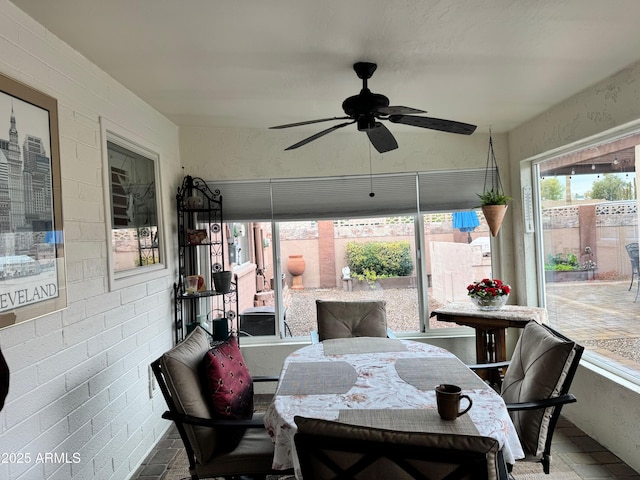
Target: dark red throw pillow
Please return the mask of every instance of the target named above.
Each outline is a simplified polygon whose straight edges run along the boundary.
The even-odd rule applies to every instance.
[[[245,363],[235,336],[231,336],[228,340],[214,347],[206,353],[202,362],[202,368],[206,391],[208,390],[210,407],[215,415],[235,419],[244,419],[251,418],[253,414],[253,382]]]

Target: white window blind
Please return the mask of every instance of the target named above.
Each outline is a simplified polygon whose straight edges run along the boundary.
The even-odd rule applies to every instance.
[[[272,219],[271,206],[271,184],[270,180],[258,180],[256,181],[226,181],[222,182],[212,181],[207,181],[208,186],[213,190],[217,189],[220,190],[222,198],[223,216],[223,221],[268,221]]]
[[[485,169],[478,169],[474,170],[463,170],[418,173],[419,197],[420,210],[422,213],[444,211],[468,210],[478,206],[480,202],[477,194],[483,193],[485,178]]]
[[[272,181],[273,208],[273,217],[277,220],[353,218],[372,215],[381,216],[402,213],[412,213],[416,211],[416,178],[415,174],[408,174],[340,177],[330,178],[276,180]],[[373,192],[374,196],[369,195]]]
[[[220,190],[223,198],[223,213],[225,221],[325,219],[404,214],[415,214],[419,207],[421,213],[444,211],[468,210],[479,205],[478,193],[484,192],[485,169],[466,170],[367,175],[336,177],[261,180],[249,181],[208,181],[209,188]]]

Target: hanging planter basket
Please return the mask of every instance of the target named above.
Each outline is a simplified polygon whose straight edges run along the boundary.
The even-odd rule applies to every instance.
[[[491,232],[492,236],[497,236],[502,224],[506,212],[508,207],[507,202],[511,200],[511,197],[506,196],[503,189],[493,147],[492,137],[490,130],[489,141],[489,146],[485,174],[484,189],[483,193],[478,195],[481,200],[481,206],[483,213]]]
[[[502,224],[508,205],[486,205],[481,207],[484,216],[490,229],[492,236],[497,236]]]

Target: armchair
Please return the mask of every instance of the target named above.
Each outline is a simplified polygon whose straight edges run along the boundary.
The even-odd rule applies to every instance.
[[[507,406],[526,455],[524,460],[542,463],[544,472],[548,474],[550,470],[552,437],[563,406],[577,401],[576,397],[568,392],[578,366],[584,347],[564,336],[550,327],[531,321],[525,327],[515,347],[511,361],[469,366],[473,369],[507,368],[501,390],[501,394]]]
[[[221,477],[228,479],[240,475],[250,475],[263,478],[268,474],[279,473],[272,470],[273,452],[273,443],[266,431],[261,414],[254,414],[249,418],[241,419],[219,416],[212,412],[203,380],[203,359],[211,348],[209,337],[202,328],[196,327],[184,340],[152,363],[151,367],[169,409],[161,417],[174,422],[182,440],[188,457],[191,479]],[[277,381],[277,377],[253,377],[252,381]]]

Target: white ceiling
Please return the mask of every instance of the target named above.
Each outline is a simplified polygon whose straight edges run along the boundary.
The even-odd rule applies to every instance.
[[[274,125],[342,115],[341,104],[346,97],[357,94],[362,86],[352,69],[354,61],[376,61],[378,69],[369,83],[371,91],[389,96],[392,105],[403,105],[427,110],[429,115],[478,125],[478,131],[506,132],[581,90],[640,60],[640,0],[349,0],[241,0],[12,0],[13,3],[177,124],[265,128]],[[331,125],[298,127],[312,132]]]

